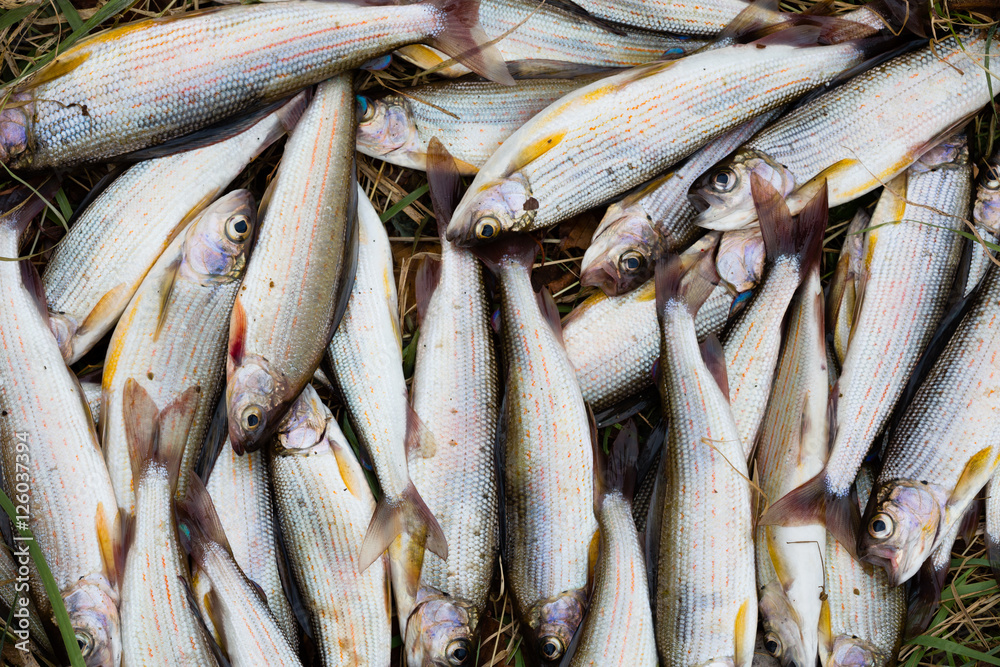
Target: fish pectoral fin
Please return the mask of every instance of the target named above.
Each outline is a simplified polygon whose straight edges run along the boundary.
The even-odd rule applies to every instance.
[[[112,538],[113,560],[116,576],[121,577],[124,572],[126,555],[134,539],[135,529],[135,515],[128,512],[123,508],[119,508],[114,523]]]
[[[95,526],[106,578],[111,582],[117,583],[120,571],[117,566],[115,531],[117,520],[110,526],[105,511],[104,503],[98,502],[95,517]]]
[[[795,190],[788,198],[788,205],[793,215],[800,212],[806,204],[824,190],[828,189],[835,192],[838,180],[861,164],[859,160],[852,158],[845,158],[826,168],[814,177]]]
[[[946,521],[951,522],[959,517],[949,516],[959,509],[963,514],[970,501],[983,487],[990,479],[1000,463],[1000,447],[995,452],[993,446],[987,446],[979,451],[969,459],[958,480],[945,506]]]
[[[74,337],[78,338],[104,325],[104,323],[114,321],[127,305],[129,298],[134,291],[135,286],[124,283],[117,285],[105,294],[94,307],[76,330]]]
[[[522,148],[512,162],[509,173],[514,173],[519,171],[557,146],[563,139],[568,131],[561,130],[542,138]]]
[[[212,628],[204,617],[198,605],[196,596],[188,578],[178,574],[178,578],[185,592],[185,596],[188,607],[204,634],[204,640],[215,657],[219,666],[231,665],[226,656],[226,651],[219,645]],[[211,603],[216,594],[213,588],[206,595],[206,607],[211,617],[215,605]],[[220,624],[214,627],[221,627]]]
[[[552,296],[548,289],[544,287],[536,295],[539,307],[544,318],[548,323],[559,340],[561,344],[564,344],[562,331],[561,318],[560,314]]]
[[[156,325],[153,336],[154,341],[158,340],[159,335],[166,320],[166,315],[168,311],[170,298],[182,260],[182,254],[178,253],[177,257],[167,266],[161,278],[158,295],[158,316]]]
[[[35,88],[55,80],[69,74],[86,61],[92,54],[88,51],[78,52],[75,53],[71,52],[58,57],[44,67],[21,88],[18,92]]]
[[[747,598],[741,605],[735,618],[734,637],[734,663],[736,667],[749,667],[752,661],[757,623],[757,604],[755,599]]]

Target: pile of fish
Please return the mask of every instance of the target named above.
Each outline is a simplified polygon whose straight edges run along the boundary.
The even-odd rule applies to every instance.
[[[3,487],[16,509],[4,531],[2,598],[22,664],[68,664],[78,649],[86,665],[391,665],[394,634],[410,667],[481,665],[481,630],[497,580],[512,597],[529,664],[581,666],[747,666],[767,652],[786,667],[892,665],[904,635],[926,629],[937,608],[955,540],[972,540],[985,492],[988,553],[1000,573],[1000,260],[1000,155],[977,155],[967,126],[1000,89],[1000,58],[990,56],[990,34],[968,27],[932,41],[916,35],[906,2],[880,2],[840,16],[780,12],[775,3],[738,0],[427,0],[404,3],[290,0],[214,7],[126,24],[89,37],[1,91],[0,158],[21,184],[0,192],[0,256],[29,255],[28,230],[75,166],[120,165],[88,197],[38,271],[29,258],[0,262],[0,427]],[[396,270],[384,222],[356,176],[356,152],[426,173],[441,246],[415,272],[417,329],[412,379],[404,373]],[[542,246],[531,234],[595,209],[602,216],[578,273],[592,294],[567,314],[531,281]],[[393,55],[428,71],[429,81],[380,96],[357,96],[356,70],[385,68]],[[262,193],[230,188],[249,163],[284,139],[280,162]],[[824,239],[843,246],[830,279],[821,278]],[[37,542],[45,567],[23,555],[23,541]],[[851,201],[858,212],[847,222],[828,211]]]

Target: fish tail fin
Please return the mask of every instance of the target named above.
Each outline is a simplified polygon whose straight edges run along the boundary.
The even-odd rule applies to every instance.
[[[811,270],[818,269],[822,255],[823,241],[827,226],[829,213],[827,184],[823,182],[815,196],[804,206],[799,214],[796,226],[796,247],[800,260],[801,272],[803,276]]]
[[[714,253],[708,252],[702,255],[687,272],[684,272],[684,258],[677,256],[658,261],[654,278],[657,312],[661,314],[667,302],[672,299],[679,299],[685,302],[690,313],[694,315],[709,297],[719,282],[719,276],[715,267]]]
[[[433,6],[442,12],[445,18],[445,26],[429,44],[439,49],[481,76],[501,84],[513,85],[514,81],[499,51],[479,24],[479,0],[426,0]]]
[[[378,502],[366,533],[359,556],[359,572],[363,572],[385,552],[396,537],[405,532],[417,539],[423,539],[427,549],[444,559],[448,556],[447,540],[441,527],[411,481],[401,495],[396,498],[382,497]]]
[[[629,419],[615,438],[608,456],[604,456],[598,438],[592,438],[594,454],[595,480],[595,513],[599,511],[603,498],[613,492],[619,492],[631,503],[635,488],[639,447],[637,429],[633,420]]]
[[[123,398],[126,434],[134,480],[138,481],[146,468],[153,463],[166,467],[171,490],[176,487],[188,433],[193,419],[200,387],[191,386],[162,410],[158,409],[146,390],[131,377],[126,381]]]
[[[431,199],[440,237],[444,241],[447,228],[459,198],[461,183],[459,171],[455,160],[447,150],[441,141],[435,136],[429,140],[427,156],[427,172]]]
[[[232,556],[232,551],[223,527],[208,490],[199,476],[192,475],[184,497],[177,505],[178,524],[180,528],[179,535],[185,551],[201,566],[203,561],[206,545],[213,543],[220,545]]]
[[[538,243],[529,235],[516,233],[506,234],[499,242],[474,246],[470,249],[494,274],[498,274],[502,262],[513,262],[530,271],[540,247]]]
[[[856,558],[857,535],[861,520],[856,490],[852,485],[849,493],[838,495],[827,489],[827,475],[825,470],[819,474],[771,504],[761,516],[760,525],[771,525],[796,526],[818,523],[826,524],[827,530]]]

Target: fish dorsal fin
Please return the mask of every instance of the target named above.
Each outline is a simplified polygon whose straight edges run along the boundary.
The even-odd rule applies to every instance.
[[[700,345],[701,354],[706,365],[726,399],[730,400],[729,387],[725,354],[720,341],[715,334],[710,334]]]
[[[563,338],[561,321],[561,317],[556,304],[548,289],[543,287],[536,295],[541,313],[561,343],[563,343]]]

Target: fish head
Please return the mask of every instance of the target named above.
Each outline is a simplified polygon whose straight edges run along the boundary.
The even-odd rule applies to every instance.
[[[527,619],[536,649],[537,657],[543,664],[559,662],[564,655],[585,614],[586,596],[583,588],[563,592],[553,597],[539,601],[528,610]]]
[[[509,176],[487,182],[477,187],[475,182],[458,205],[447,228],[447,240],[462,246],[470,246],[494,241],[505,233],[520,231],[530,227],[540,203],[532,197],[529,184],[519,171]]]
[[[241,279],[256,230],[256,212],[253,195],[248,190],[236,190],[225,195],[204,210],[187,231],[184,243],[184,271],[199,281],[222,281],[229,282]]]
[[[29,128],[30,118],[34,115],[32,97],[29,93],[12,94],[8,97],[5,91],[0,91],[0,100],[4,100],[0,114],[0,163],[13,168],[26,166],[30,161],[30,139]]]
[[[763,644],[766,651],[784,667],[811,667],[815,661],[815,641],[811,651],[806,645],[800,625],[801,620],[784,591],[778,580],[773,580],[762,588],[759,598],[759,606],[764,632]]]
[[[412,667],[461,667],[474,664],[475,656],[475,635],[478,624],[478,611],[473,605],[428,587],[422,587],[418,593],[416,603],[407,621],[405,642],[408,665]]]
[[[357,116],[359,120],[356,137],[357,150],[367,155],[383,159],[391,155],[393,162],[412,168],[422,170],[426,170],[426,149],[420,145],[416,124],[408,101],[399,96],[391,95],[379,99],[357,96]]]
[[[722,235],[716,257],[716,268],[721,280],[725,282],[738,294],[753,289],[760,281],[763,276],[766,256],[762,235],[757,228],[730,231]]]
[[[689,199],[698,212],[694,220],[697,225],[709,229],[725,231],[739,229],[755,223],[757,216],[751,189],[751,174],[755,173],[770,184],[786,198],[795,187],[794,179],[787,169],[757,151],[744,150],[705,173],[695,182],[689,193]]]
[[[74,583],[68,593],[64,594],[64,601],[76,639],[87,667],[117,667],[121,661],[122,645],[118,607],[118,596],[107,580],[101,575],[84,577]]]
[[[879,488],[874,506],[870,506],[859,538],[858,553],[862,560],[883,568],[886,572],[893,586],[899,585],[912,577],[930,554],[935,544],[942,516],[942,504],[935,493],[933,486],[907,480],[896,480]]]
[[[656,235],[649,220],[639,207],[634,206],[624,209],[617,203],[608,208],[605,220],[613,216],[614,220],[599,227],[584,255],[580,277],[581,285],[600,287],[607,295],[613,296],[631,291],[651,277],[653,267],[652,254],[656,247]]]
[[[259,449],[266,437],[272,433],[287,406],[287,401],[292,398],[289,385],[279,373],[271,369],[268,361],[256,355],[246,355],[238,366],[231,368],[226,388],[227,412],[230,438],[234,449],[238,454]]]
[[[860,638],[841,635],[835,638],[826,663],[826,667],[874,667],[878,665],[886,664],[886,656],[868,642]]]
[[[977,194],[973,214],[973,220],[977,225],[994,233],[1000,232],[1000,164],[990,162],[977,189]]]

